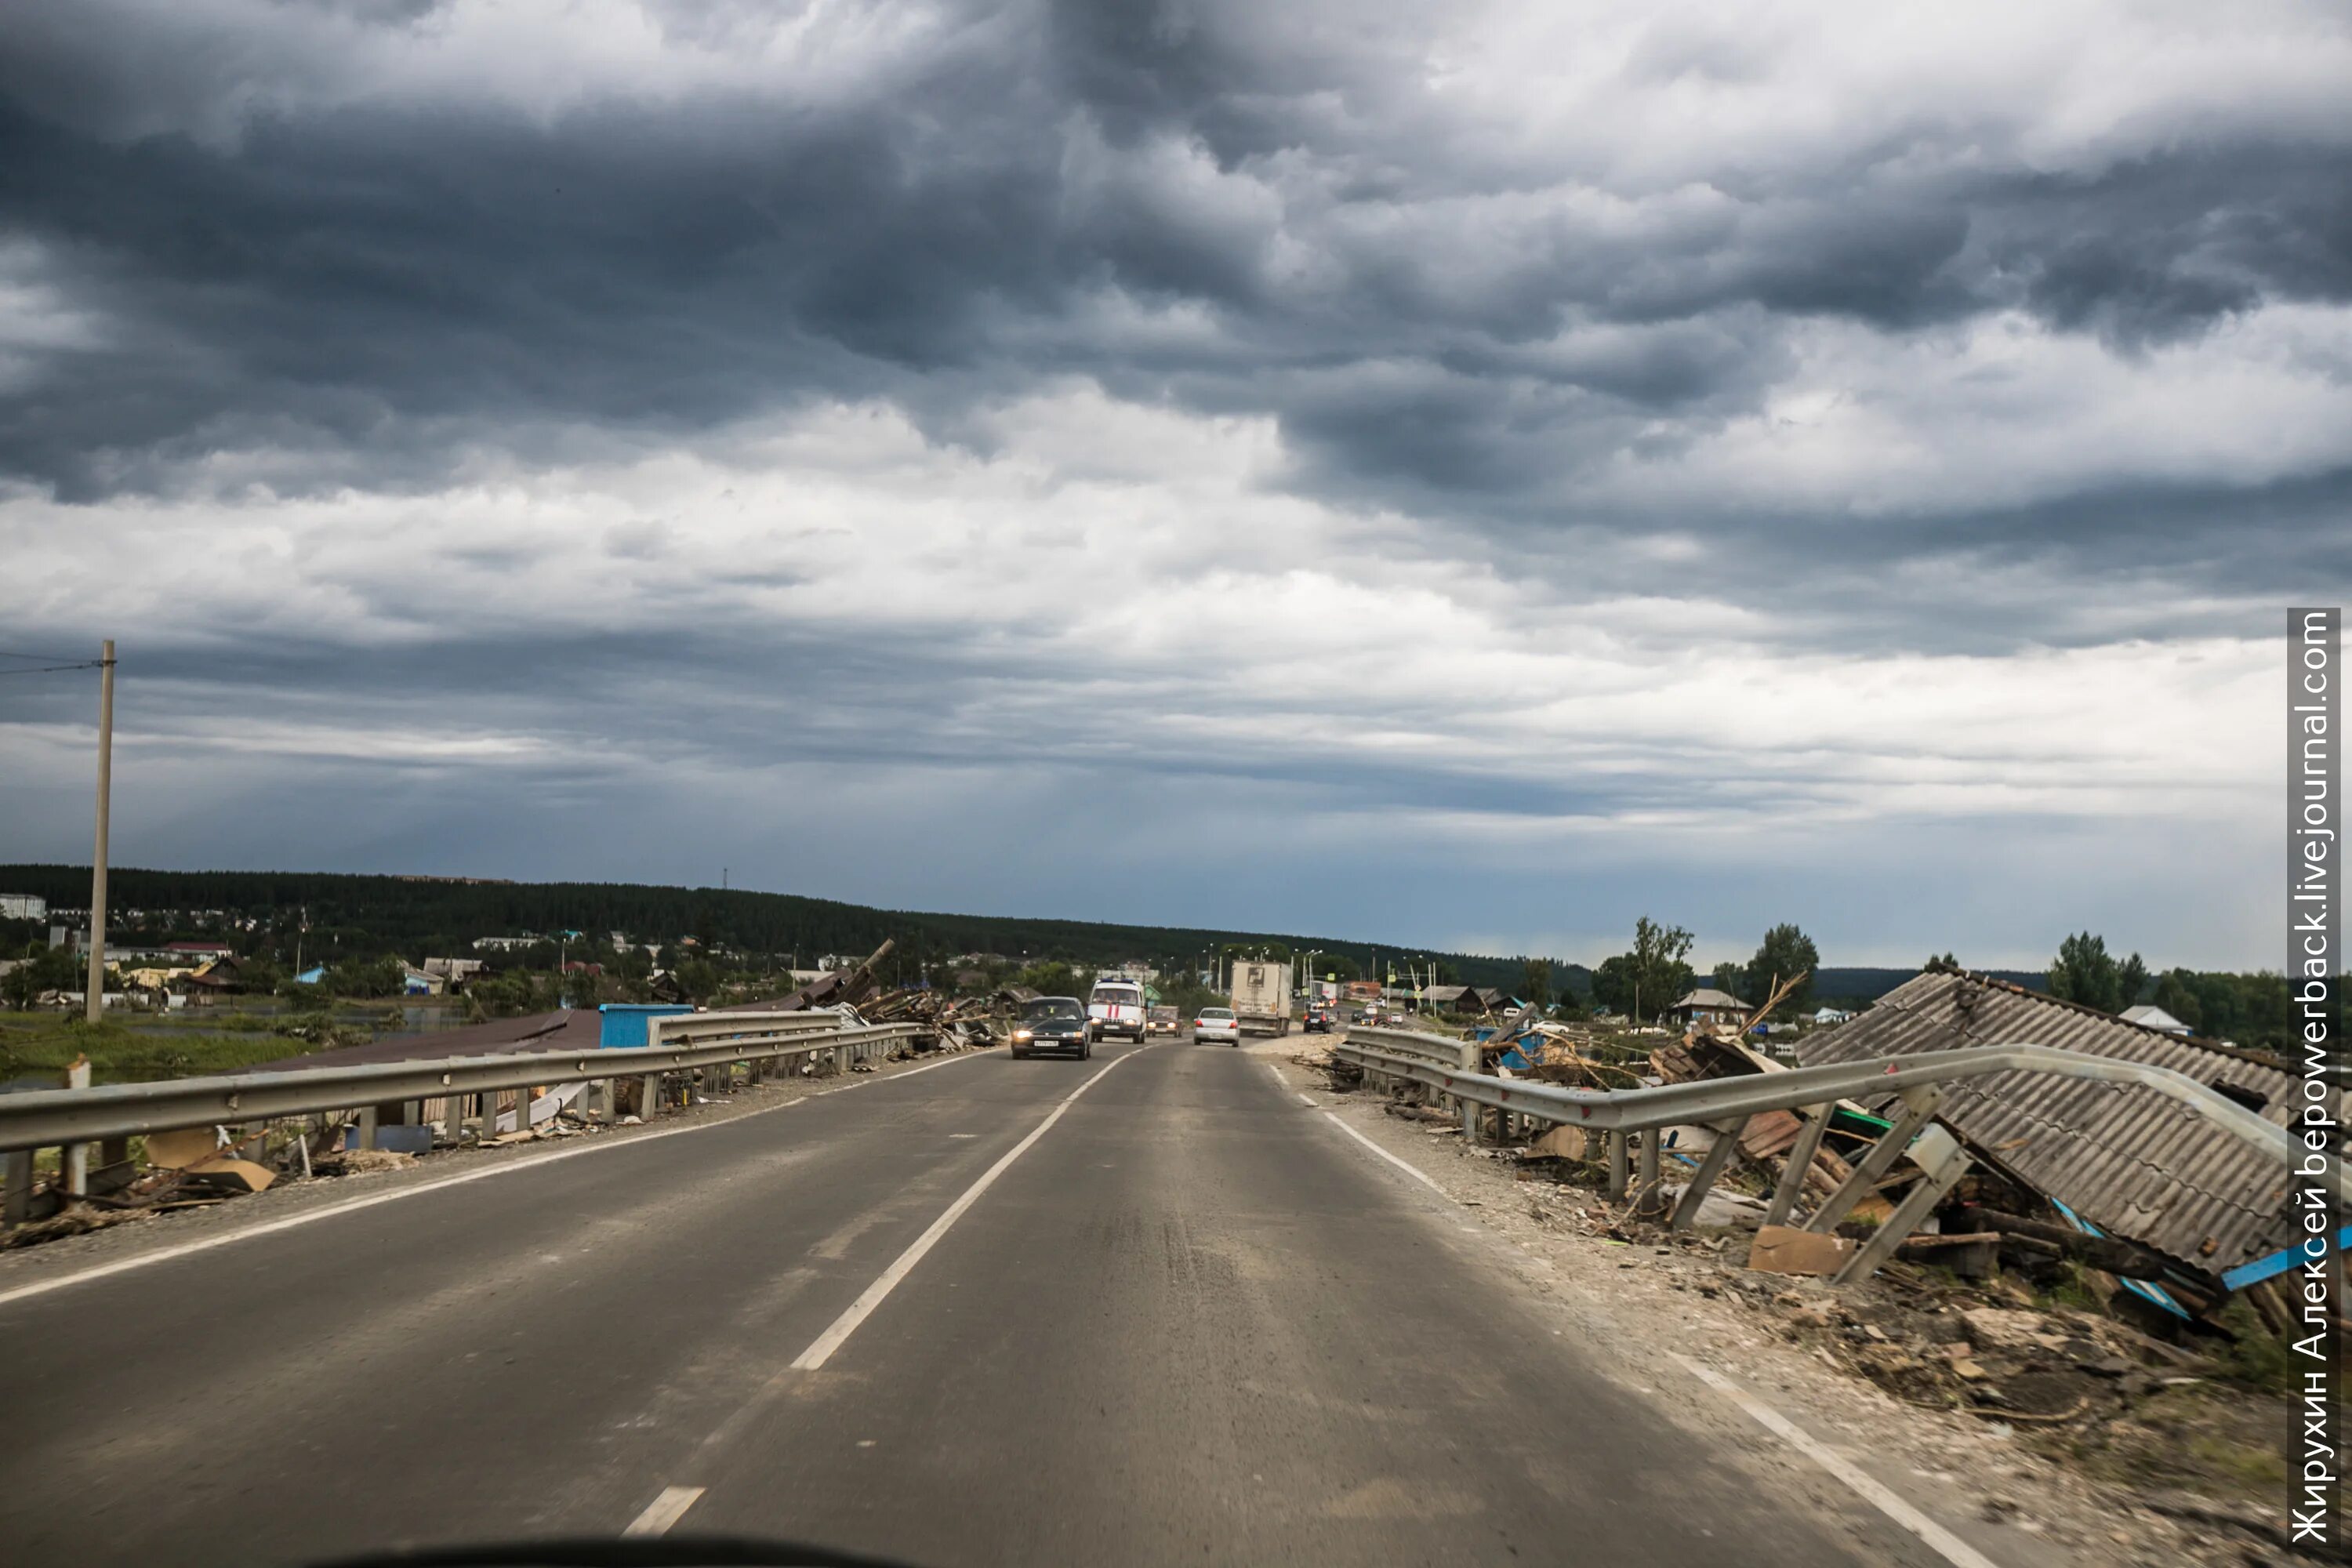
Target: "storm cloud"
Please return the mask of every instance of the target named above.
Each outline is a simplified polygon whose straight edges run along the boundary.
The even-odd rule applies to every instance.
[[[147,772],[129,774],[127,858],[702,879],[724,858],[740,881],[904,902],[1266,924],[1249,899],[1320,931],[1528,949],[1603,941],[1659,893],[1727,952],[1759,921],[1797,917],[1857,958],[1976,944],[1984,961],[2031,960],[2083,923],[2184,962],[2266,963],[2264,707],[2279,605],[2352,584],[2352,29],[2330,5],[1921,9],[1163,5],[509,5],[96,0],[0,20],[0,616],[26,647],[117,634]],[[25,804],[0,851],[53,859],[78,832],[77,697],[10,679],[0,702]],[[1901,849],[1969,912],[2009,882],[2061,901],[2030,921],[1922,911],[1890,931],[1847,868]],[[1465,876],[1417,910],[1372,918],[1340,871],[1375,858]],[[2190,897],[2165,914],[2112,861],[2161,843]],[[737,811],[790,779],[776,823]],[[518,797],[574,803],[514,829]]]

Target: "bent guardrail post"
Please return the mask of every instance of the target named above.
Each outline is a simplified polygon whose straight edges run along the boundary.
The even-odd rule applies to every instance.
[[[1750,1118],[1744,1117],[1714,1125],[1716,1139],[1683,1194],[1669,1220],[1669,1229],[1687,1228],[1696,1215],[1706,1196],[1728,1163]]]
[[[1810,1107],[1801,1112],[1802,1125],[1778,1181],[1762,1224],[1776,1226],[1785,1225],[1801,1194],[1834,1109],[1834,1101]]]
[[[1852,1169],[1848,1175],[1801,1227],[1811,1233],[1829,1235],[1887,1172],[1930,1121],[1944,1098],[1941,1086],[1931,1086],[1922,1090],[1904,1092],[1905,1110]]]
[[[1955,1137],[1941,1127],[1929,1125],[1920,1136],[1913,1156],[1925,1174],[1855,1255],[1833,1276],[1832,1284],[1843,1284],[1866,1279],[1883,1265],[1970,1168],[1972,1161]]]

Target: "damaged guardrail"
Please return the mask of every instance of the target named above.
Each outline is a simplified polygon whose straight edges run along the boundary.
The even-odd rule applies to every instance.
[[[1590,1090],[1497,1077],[1474,1070],[1475,1045],[1412,1031],[1354,1027],[1331,1049],[1335,1058],[1370,1075],[1423,1084],[1463,1103],[1465,1131],[1475,1131],[1475,1106],[1554,1124],[1591,1128],[1608,1134],[1610,1195],[1622,1199],[1629,1181],[1630,1137],[1688,1123],[1709,1126],[1717,1137],[1676,1204],[1669,1224],[1686,1226],[1727,1161],[1748,1118],[1769,1111],[1807,1111],[1806,1125],[1767,1210],[1766,1225],[1779,1225],[1790,1217],[1832,1109],[1843,1098],[1896,1092],[1906,1109],[1801,1227],[1826,1235],[1906,1152],[1927,1176],[1836,1276],[1840,1281],[1866,1277],[1885,1260],[1969,1169],[1972,1161],[1950,1134],[1931,1122],[1948,1084],[2000,1072],[2026,1071],[2142,1087],[2166,1096],[2294,1171],[2305,1154],[2303,1139],[2192,1079],[2168,1068],[2030,1044],[1995,1045],[1622,1090]],[[1645,1194],[1658,1186],[1660,1143],[1655,1135],[1640,1138],[1641,1188]],[[2333,1161],[2326,1177],[2340,1202],[2352,1203],[2352,1173]]]

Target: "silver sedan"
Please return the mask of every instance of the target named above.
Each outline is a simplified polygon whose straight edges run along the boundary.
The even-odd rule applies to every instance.
[[[1192,1037],[1195,1043],[1216,1041],[1237,1046],[1240,1038],[1239,1019],[1230,1007],[1207,1007],[1201,1010],[1193,1022]]]

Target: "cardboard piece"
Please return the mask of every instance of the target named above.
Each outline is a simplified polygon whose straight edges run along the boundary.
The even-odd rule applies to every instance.
[[[1754,1241],[1747,1267],[1750,1269],[1796,1275],[1826,1276],[1836,1274],[1860,1247],[1853,1239],[1812,1233],[1783,1226],[1760,1226]]]
[[[160,1169],[184,1169],[211,1159],[218,1150],[215,1130],[208,1126],[148,1133],[146,1137],[146,1157],[149,1163]]]
[[[1581,1126],[1559,1125],[1550,1129],[1538,1137],[1528,1146],[1528,1152],[1532,1155],[1549,1156],[1580,1162],[1587,1157],[1587,1148],[1601,1142],[1598,1135],[1590,1135]]]
[[[208,1160],[186,1168],[186,1174],[205,1185],[221,1190],[257,1193],[266,1190],[275,1181],[275,1173],[258,1163],[230,1158]]]

